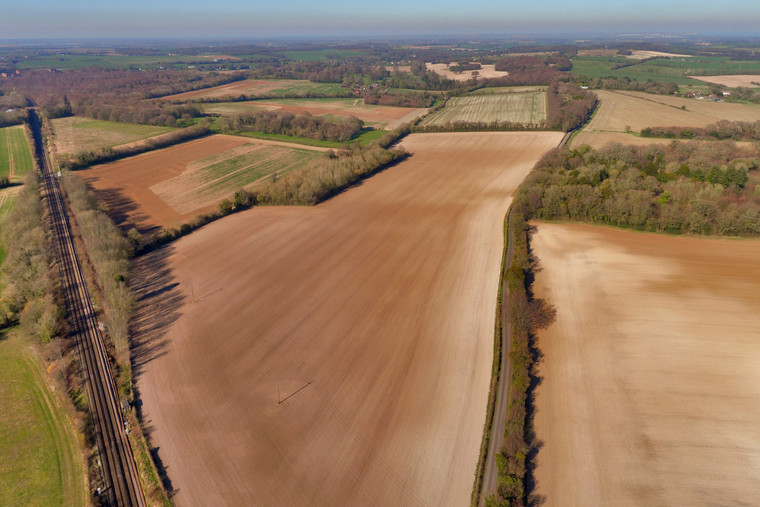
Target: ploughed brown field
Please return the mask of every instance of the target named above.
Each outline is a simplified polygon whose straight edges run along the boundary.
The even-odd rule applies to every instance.
[[[135,227],[141,232],[149,232],[158,228],[176,226],[193,218],[199,214],[215,210],[219,201],[230,196],[241,187],[249,186],[249,179],[234,178],[238,172],[253,171],[254,159],[245,156],[256,150],[266,153],[268,159],[278,159],[283,163],[274,165],[274,169],[282,170],[294,167],[300,161],[292,155],[326,151],[326,149],[281,142],[222,135],[214,135],[82,170],[77,172],[95,191],[99,198],[106,203],[115,222],[122,227]],[[224,171],[214,170],[226,160],[240,167],[224,167]]]
[[[181,505],[466,505],[469,501],[483,428],[492,360],[494,317],[503,240],[503,219],[513,192],[542,154],[559,143],[562,133],[498,133],[411,134],[402,144],[413,156],[314,208],[257,208],[225,218],[138,260],[139,308],[136,322],[135,373],[146,419],[154,430],[152,437]]]
[[[557,305],[557,322],[539,335],[538,344],[544,356],[538,371],[543,379],[536,391],[535,432],[542,445],[538,453],[537,493],[545,497],[547,505],[754,505],[760,497],[760,296],[760,242],[653,235],[593,226],[539,223],[531,245],[541,264],[535,283],[536,294]]]

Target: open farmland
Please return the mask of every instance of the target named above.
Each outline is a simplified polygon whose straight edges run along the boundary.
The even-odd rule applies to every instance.
[[[95,189],[97,195],[107,204],[114,219],[121,226],[133,225],[144,232],[160,227],[175,226],[202,213],[214,210],[219,201],[232,195],[236,190],[253,185],[258,180],[293,169],[322,154],[318,148],[295,147],[286,143],[254,140],[242,137],[215,135],[94,167],[76,173]]]
[[[54,140],[57,153],[61,155],[71,155],[84,151],[94,151],[104,148],[109,148],[146,139],[170,132],[176,129],[166,127],[110,122],[75,116],[65,118],[53,119],[52,123],[55,135]]]
[[[760,75],[756,74],[751,75],[727,75],[705,76],[694,76],[694,78],[705,82],[723,85],[729,87],[739,87],[760,88]]]
[[[0,484],[0,505],[60,505],[75,506],[87,504],[87,496],[84,461],[78,448],[77,437],[66,412],[61,408],[61,402],[48,386],[44,371],[24,338],[18,334],[8,335],[5,329],[0,337],[0,397],[3,407],[0,413]]]
[[[237,97],[241,95],[254,96],[266,95],[287,96],[297,96],[311,93],[320,94],[328,94],[345,93],[349,91],[335,83],[317,83],[306,80],[243,80],[222,85],[163,97],[159,100],[169,100],[176,101],[209,98]]]
[[[314,115],[328,115],[340,117],[354,116],[376,128],[391,130],[424,114],[427,108],[412,108],[365,104],[362,98],[331,99],[290,99],[212,103],[203,105],[204,112],[224,116],[230,116],[241,113],[264,110],[287,112],[298,114],[308,113]]]
[[[450,70],[450,67],[457,65],[456,61],[449,64],[441,63],[426,63],[426,68],[448,79],[459,81],[466,81],[475,77],[479,79],[490,78],[497,78],[507,76],[509,72],[503,71],[495,71],[495,64],[483,64],[481,69],[474,71],[464,71],[460,73],[456,73]],[[478,72],[474,76],[473,72]]]
[[[0,177],[6,176],[12,181],[21,181],[25,173],[33,168],[32,156],[24,128],[20,126],[0,128]]]
[[[422,120],[422,125],[443,125],[456,122],[509,122],[531,124],[536,124],[546,120],[546,92],[529,92],[484,94],[451,98],[445,107]]]
[[[760,120],[760,105],[716,102],[650,94],[639,92],[594,90],[601,102],[592,119],[573,141],[574,145],[589,144],[596,148],[603,146],[607,141],[607,133],[624,133],[628,130],[639,133],[645,127],[663,126],[677,126],[702,127],[720,120],[741,121],[752,122]],[[618,142],[639,144],[639,140],[632,136],[617,136]]]
[[[135,374],[145,416],[154,428],[152,436],[181,504],[338,505],[464,505],[469,501],[485,416],[493,349],[494,315],[503,242],[503,219],[513,192],[540,156],[563,138],[559,132],[416,134],[401,143],[413,156],[314,208],[279,207],[259,208],[229,216],[140,259],[136,327]]]
[[[760,292],[759,240],[745,241],[663,236],[584,225],[541,224],[533,240],[533,248],[541,264],[535,287],[537,295],[548,299],[558,308],[557,320],[550,328],[539,333],[538,345],[544,355],[537,372],[543,379],[536,391],[535,432],[542,446],[538,454],[537,493],[546,498],[546,505],[752,505],[760,495],[760,386]]]

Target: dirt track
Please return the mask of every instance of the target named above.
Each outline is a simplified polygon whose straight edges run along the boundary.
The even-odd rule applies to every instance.
[[[537,389],[535,431],[543,445],[538,454],[537,491],[550,505],[754,505],[760,497],[760,309],[760,242],[672,237],[581,225],[540,224],[531,244],[542,265],[536,281],[536,295],[547,298],[557,306],[558,322],[540,335],[538,344],[545,357],[538,371],[544,379]]]
[[[543,152],[559,143],[561,133],[470,133],[411,135],[403,143],[413,156],[316,208],[262,208],[225,218],[141,260],[155,274],[141,278],[135,372],[145,414],[154,430],[153,441],[176,489],[177,504],[338,505],[467,505],[483,429],[492,355],[493,325],[502,242],[502,221],[513,191]]]

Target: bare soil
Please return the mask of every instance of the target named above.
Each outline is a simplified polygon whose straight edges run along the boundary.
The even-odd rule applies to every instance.
[[[541,332],[537,343],[544,356],[538,372],[543,379],[536,391],[535,432],[542,446],[538,454],[537,491],[549,505],[752,505],[760,498],[760,356],[760,263],[760,241],[672,237],[584,225],[539,223],[531,244],[542,265],[535,283],[536,295],[549,299],[557,307],[558,319],[548,330]]]
[[[222,219],[140,260],[138,271],[140,307],[136,321],[135,373],[144,411],[180,505],[246,504],[265,505],[466,505],[469,501],[484,423],[492,357],[494,314],[503,241],[503,218],[515,189],[543,153],[559,143],[562,133],[501,133],[424,134],[410,135],[402,144],[413,156],[314,208],[257,208]]]
[[[215,135],[90,168],[76,173],[95,189],[96,193],[108,206],[117,223],[122,226],[135,227],[142,232],[151,232],[162,227],[176,226],[202,213],[212,211],[216,208],[216,201],[193,202],[193,206],[178,205],[173,201],[174,207],[159,196],[151,187],[164,188],[159,185],[190,171],[197,161],[210,158],[249,144],[294,147],[288,143],[222,135]],[[323,151],[327,149],[297,145],[298,149]],[[176,189],[177,192],[188,193],[188,189]]]

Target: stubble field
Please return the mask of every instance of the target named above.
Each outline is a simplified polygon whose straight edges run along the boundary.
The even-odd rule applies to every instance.
[[[304,95],[308,93],[331,93],[344,92],[348,90],[335,83],[316,83],[306,80],[259,80],[254,79],[238,81],[208,88],[166,96],[156,100],[168,100],[177,101],[208,98],[237,97],[242,94],[251,96],[264,95]]]
[[[220,200],[229,197],[240,188],[249,187],[258,181],[300,166],[321,155],[321,149],[271,141],[255,140],[242,137],[215,135],[90,168],[77,172],[95,191],[99,198],[107,204],[114,219],[121,226],[135,226],[140,232],[147,232],[159,227],[175,226],[202,213],[214,210]]]
[[[413,156],[315,208],[256,208],[221,220],[139,260],[153,276],[139,276],[135,372],[145,415],[154,429],[153,440],[167,469],[179,504],[336,505],[462,505],[468,503],[483,429],[492,357],[494,313],[503,240],[503,219],[513,192],[541,155],[560,141],[562,133],[516,133],[419,134],[407,137],[402,144]]]
[[[543,379],[536,391],[535,432],[542,445],[538,454],[537,493],[545,498],[547,505],[752,505],[760,496],[760,372],[760,293],[756,290],[760,282],[760,242],[653,235],[585,225],[540,223],[531,243],[541,265],[535,284],[536,293],[557,305],[557,322],[539,334],[538,345],[544,356],[538,372]]]
[[[626,131],[638,132],[647,127],[685,126],[700,127],[722,120],[754,122],[760,120],[760,105],[704,101],[668,96],[648,94],[641,92],[594,90],[600,101],[600,105],[593,118],[573,140],[573,145],[588,144],[595,148],[599,148],[608,142],[611,133],[624,134],[613,136],[615,141],[625,144],[641,144],[634,136],[625,135]]]
[[[55,134],[54,142],[57,154],[70,155],[83,151],[92,151],[131,143],[174,131],[175,129],[166,127],[120,123],[97,120],[83,117],[74,116],[65,118],[53,119],[52,123]]]
[[[285,112],[296,114],[328,115],[340,117],[354,116],[376,128],[391,130],[420,116],[426,112],[427,108],[411,108],[364,104],[363,99],[355,98],[353,99],[288,99],[245,102],[233,102],[206,104],[202,107],[206,113],[228,116],[248,112],[265,110]]]
[[[505,93],[484,94],[451,98],[445,107],[422,120],[422,125],[443,125],[450,122],[482,122],[486,123],[497,122],[510,122],[530,124],[538,123],[546,119],[546,93],[542,91],[529,92]]]

